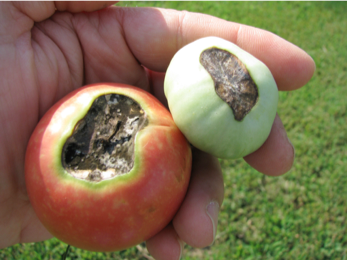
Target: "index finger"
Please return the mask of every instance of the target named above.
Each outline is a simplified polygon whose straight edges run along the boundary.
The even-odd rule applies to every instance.
[[[120,15],[125,37],[129,47],[141,64],[152,70],[164,72],[173,56],[177,51],[185,45],[199,38],[210,36],[217,36],[233,42],[265,63],[269,68],[273,75],[280,90],[294,90],[304,85],[309,81],[313,74],[315,69],[315,64],[311,57],[301,49],[293,44],[270,32],[252,27],[231,22],[207,15],[190,12],[151,8],[128,8],[122,9],[117,9]]]

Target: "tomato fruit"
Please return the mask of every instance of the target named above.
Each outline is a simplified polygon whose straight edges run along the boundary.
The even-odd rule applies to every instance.
[[[184,136],[176,126],[169,111],[155,98],[146,91],[128,85],[107,83],[90,85],[76,90],[65,97],[52,107],[42,118],[35,129],[28,143],[25,164],[25,175],[28,194],[33,207],[39,219],[50,233],[62,241],[76,247],[92,251],[117,251],[133,246],[146,240],[157,233],[171,221],[184,198],[189,182],[191,167],[191,149]]]
[[[170,110],[176,124],[191,143],[196,147],[217,157],[233,159],[245,156],[257,150],[266,140],[270,132],[276,114],[278,99],[278,89],[272,74],[265,64],[234,44],[218,37],[206,37],[186,45],[175,54],[166,72],[164,88]]]

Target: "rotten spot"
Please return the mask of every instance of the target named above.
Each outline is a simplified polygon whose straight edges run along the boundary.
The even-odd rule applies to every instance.
[[[71,136],[69,137],[64,145],[62,153],[62,163],[64,168],[75,178],[87,180],[93,182],[97,182],[127,173],[131,170],[134,164],[134,147],[135,137],[138,131],[145,127],[147,123],[147,119],[144,111],[137,102],[126,96],[115,94],[108,94],[96,98],[85,117],[77,123]]]
[[[217,95],[225,102],[226,102],[233,111],[235,120],[240,121],[246,116],[255,105],[258,99],[258,89],[244,64],[234,55],[227,51],[213,47],[202,52],[200,56],[200,62],[211,76],[214,82]]]

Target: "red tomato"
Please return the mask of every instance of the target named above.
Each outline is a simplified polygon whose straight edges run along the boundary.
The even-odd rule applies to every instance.
[[[150,238],[163,228],[171,221],[185,196],[189,181],[191,169],[191,149],[185,138],[174,123],[171,115],[168,111],[160,102],[147,92],[127,85],[106,83],[90,85],[74,91],[54,105],[42,118],[31,136],[27,149],[25,165],[26,184],[30,200],[39,219],[52,235],[73,246],[92,251],[112,251],[121,250],[135,245]],[[130,172],[97,182],[90,181],[73,177],[63,166],[62,159],[62,151],[64,144],[74,130],[76,125],[86,114],[95,99],[100,96],[112,93],[127,96],[135,101],[141,106],[147,117],[148,122],[145,127],[137,132],[134,147],[134,164]]]

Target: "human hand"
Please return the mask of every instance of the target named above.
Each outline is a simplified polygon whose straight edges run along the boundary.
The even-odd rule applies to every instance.
[[[164,73],[173,55],[183,46],[199,38],[214,35],[235,43],[261,60],[269,67],[280,90],[294,90],[306,84],[314,72],[314,62],[305,52],[281,38],[263,30],[226,21],[206,15],[149,8],[122,8],[112,7],[90,13],[80,13],[80,11],[93,11],[104,7],[105,3],[101,2],[73,3],[55,2],[14,2],[0,2],[0,119],[3,123],[0,135],[0,179],[0,247],[5,247],[21,242],[35,242],[52,237],[38,220],[31,206],[26,193],[24,178],[24,158],[27,141],[41,116],[57,101],[71,91],[83,85],[99,82],[114,82],[130,84],[152,92],[161,102],[166,103],[163,91]],[[217,225],[218,211],[223,199],[223,180],[218,161],[207,154],[194,150],[192,178],[186,198],[171,224],[147,242],[148,251],[157,259],[177,259],[181,253],[183,242],[195,247],[204,247],[212,243]],[[254,168],[267,175],[280,175],[289,170],[293,162],[294,154],[293,148],[288,139],[280,119],[276,117],[270,136],[264,146],[244,159]],[[67,12],[55,12],[55,8]],[[207,209],[212,210],[207,215]]]

